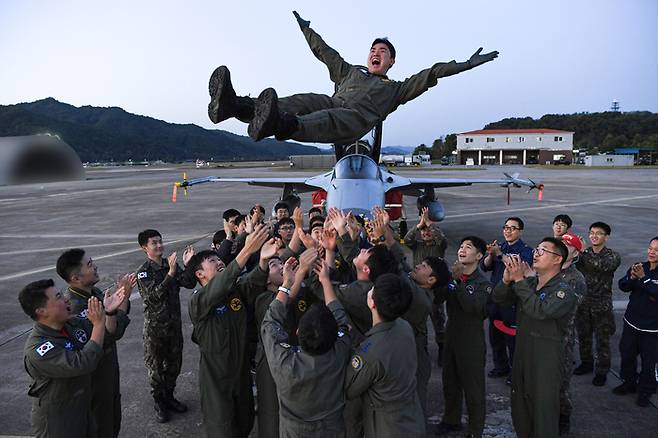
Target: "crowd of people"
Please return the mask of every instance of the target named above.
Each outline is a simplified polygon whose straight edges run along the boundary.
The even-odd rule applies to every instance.
[[[370,220],[335,209],[312,208],[305,217],[301,209],[278,203],[270,221],[259,204],[244,215],[232,208],[222,213],[223,228],[214,235],[210,249],[184,248],[181,264],[175,251],[166,257],[161,233],[151,228],[138,233],[137,240],[145,255],[145,263],[104,292],[97,288],[99,270],[85,249],[68,249],[57,259],[57,273],[68,285],[60,291],[52,279],[30,283],[19,292],[20,305],[35,324],[25,346],[25,368],[32,380],[28,395],[33,397],[32,426],[36,437],[118,437],[121,424],[120,380],[116,346],[129,324],[130,294],[137,286],[144,307],[143,354],[158,422],[167,422],[173,413],[185,413],[188,407],[174,396],[181,365],[183,343],[180,288],[194,289],[188,307],[193,328],[192,341],[199,346],[199,395],[207,437],[247,437],[257,420],[258,437],[426,437],[427,398],[432,359],[428,352],[428,318],[433,323],[442,372],[444,412],[436,433],[440,435],[462,431],[467,436],[482,437],[486,416],[486,366],[487,332],[493,360],[489,378],[505,378],[510,386],[513,424],[518,437],[568,436],[572,406],[569,388],[571,376],[592,373],[594,386],[604,386],[610,369],[610,338],[616,332],[612,304],[613,277],[620,264],[620,254],[607,247],[611,226],[599,221],[589,226],[589,246],[571,231],[572,219],[563,213],[554,218],[552,235],[530,248],[522,239],[525,224],[520,217],[509,217],[502,226],[503,239],[488,242],[473,234],[460,237],[454,264],[446,264],[447,237],[422,208],[418,223],[404,237],[396,234],[386,210],[375,207]],[[658,236],[650,239],[646,262],[633,264],[619,282],[619,289],[630,294],[620,341],[622,383],[613,389],[614,395],[636,394],[637,406],[648,406],[658,379]],[[579,346],[579,364],[574,370],[576,338]],[[468,422],[461,424],[464,401]]]

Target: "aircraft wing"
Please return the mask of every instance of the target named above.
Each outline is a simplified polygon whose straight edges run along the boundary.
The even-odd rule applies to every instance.
[[[518,187],[526,186],[530,189],[539,189],[543,188],[532,180],[519,178],[517,174],[510,175],[505,173],[505,178],[493,179],[444,178],[429,178],[425,177],[419,178],[408,178],[397,175],[391,175],[392,177],[385,180],[386,190],[399,190],[406,194],[415,195],[421,194],[421,190],[429,187],[434,188],[468,186],[475,184],[496,184],[505,187],[513,186]]]
[[[328,186],[330,173],[329,174],[319,175],[311,177],[302,177],[292,178],[288,177],[278,178],[238,178],[211,176],[188,179],[175,183],[176,187],[186,188],[195,185],[212,182],[217,183],[239,182],[257,186],[280,188],[288,187],[292,187],[299,192],[303,192],[314,191],[320,189],[324,189]]]

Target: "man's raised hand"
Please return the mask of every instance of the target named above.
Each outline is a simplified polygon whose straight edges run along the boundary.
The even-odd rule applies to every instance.
[[[298,11],[293,11],[293,15],[294,15],[299,25],[301,30],[303,30],[306,28],[310,27],[310,22],[309,20],[305,20],[302,18],[300,16],[297,12]]]
[[[87,313],[87,319],[91,322],[94,327],[103,327],[105,322],[105,311],[100,301],[96,297],[92,297],[88,300]]]
[[[476,67],[480,65],[493,60],[498,57],[499,52],[495,51],[484,54],[480,54],[483,49],[481,46],[469,59],[468,62],[471,68]]]
[[[123,303],[127,297],[126,291],[123,286],[117,289],[114,293],[111,293],[110,290],[105,291],[104,295],[103,304],[106,312],[111,313],[115,312],[119,307]]]

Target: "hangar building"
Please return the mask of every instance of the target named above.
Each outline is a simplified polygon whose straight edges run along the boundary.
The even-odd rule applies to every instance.
[[[33,135],[31,136],[0,137],[0,185],[6,185],[75,180],[85,179],[85,172],[81,161],[76,152],[67,144],[57,137],[48,135]]]
[[[465,132],[457,135],[458,164],[472,164],[478,165],[509,164],[550,164],[557,161],[569,163],[573,161],[573,136],[574,132],[550,129],[494,129],[490,130],[480,130]]]

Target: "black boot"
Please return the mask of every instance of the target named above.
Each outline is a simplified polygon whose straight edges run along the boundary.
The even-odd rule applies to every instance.
[[[296,116],[285,113],[279,113],[278,106],[278,97],[276,91],[272,88],[268,88],[263,91],[256,100],[253,118],[250,123],[248,129],[249,136],[255,141],[275,135],[278,140],[284,140],[290,138],[298,128],[298,121]]]
[[[235,116],[237,97],[231,83],[230,72],[226,66],[220,66],[212,73],[209,83],[209,92],[211,100],[208,106],[208,113],[210,120],[214,123],[218,123],[222,121]]]
[[[167,395],[165,402],[168,409],[177,413],[184,413],[188,410],[187,406],[183,403],[174,398],[173,391],[170,391]]]
[[[275,134],[275,138],[280,141],[286,140],[291,138],[294,133],[298,130],[299,124],[296,116],[286,113],[282,113],[280,116],[278,125],[277,126]]]
[[[569,436],[570,430],[570,416],[566,415],[560,414],[559,419],[559,437],[561,438],[565,438]]]
[[[167,408],[167,406],[164,400],[160,398],[155,399],[155,404],[154,406],[156,421],[160,423],[164,423],[170,421],[170,414]]]
[[[573,372],[574,375],[582,375],[586,374],[594,372],[593,371],[593,364],[589,363],[581,363]]]

